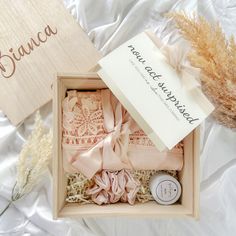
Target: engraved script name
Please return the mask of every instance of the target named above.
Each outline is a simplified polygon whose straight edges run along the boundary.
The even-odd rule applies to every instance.
[[[33,50],[40,46],[42,44],[47,42],[48,38],[52,36],[57,34],[57,30],[56,28],[52,29],[48,24],[44,29],[43,31],[38,32],[35,38],[30,38],[30,39],[26,45],[21,45],[16,49],[10,48],[7,53],[2,53],[0,50],[0,71],[1,75],[5,78],[9,78],[13,76],[16,70],[17,63],[21,61],[24,57],[31,54]]]

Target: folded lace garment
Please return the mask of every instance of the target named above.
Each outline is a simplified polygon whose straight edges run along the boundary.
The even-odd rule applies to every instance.
[[[62,136],[63,158],[64,167],[65,171],[72,173],[81,172],[88,178],[92,178],[98,171],[104,170],[119,170],[123,169],[146,170],[181,170],[183,163],[183,148],[181,144],[178,145],[170,151],[159,152],[145,134],[139,127],[122,105],[110,91],[109,88],[95,91],[78,91],[74,90],[68,91],[66,96],[62,103],[63,111],[63,132]]]

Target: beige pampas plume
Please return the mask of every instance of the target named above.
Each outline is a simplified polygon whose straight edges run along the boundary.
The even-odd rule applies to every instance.
[[[17,173],[16,182],[12,192],[11,200],[7,206],[0,214],[0,216],[5,212],[12,202],[16,201],[25,195],[29,193],[38,182],[47,169],[48,164],[52,155],[52,131],[47,132],[40,115],[37,111],[35,118],[35,122],[33,131],[24,145],[20,153],[17,168]]]
[[[213,112],[213,116],[221,123],[230,128],[236,128],[236,45],[233,36],[228,40],[226,38],[219,24],[213,25],[207,22],[205,18],[193,16],[192,19],[183,13],[171,13],[166,16],[173,18],[175,21],[177,26],[184,37],[191,43],[193,50],[189,54],[189,59],[192,65],[193,66],[201,69],[201,76],[202,88],[204,92],[216,107],[215,111]]]

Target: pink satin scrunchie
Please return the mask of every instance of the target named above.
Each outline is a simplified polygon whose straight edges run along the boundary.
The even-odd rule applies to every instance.
[[[113,171],[104,170],[99,173],[96,174],[93,179],[95,183],[91,188],[87,190],[87,195],[91,195],[91,199],[97,204],[99,205],[106,204],[115,203],[119,201],[123,202],[127,202],[132,205],[135,203],[136,195],[139,189],[140,184],[139,181],[134,179],[131,173],[127,170],[122,169],[124,170],[119,171],[111,172]]]

